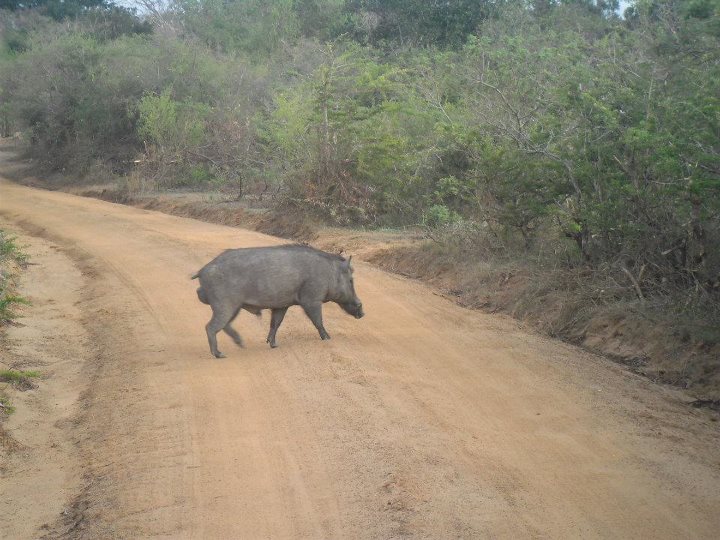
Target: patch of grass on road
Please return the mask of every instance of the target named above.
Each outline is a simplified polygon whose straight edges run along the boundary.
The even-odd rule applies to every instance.
[[[25,371],[8,369],[6,370],[0,370],[0,382],[5,382],[10,384],[21,390],[36,388],[36,385],[31,379],[39,377],[40,373],[36,371]]]

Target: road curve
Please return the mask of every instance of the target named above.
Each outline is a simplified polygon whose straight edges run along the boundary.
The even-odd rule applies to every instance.
[[[0,216],[26,233],[47,238],[65,250],[90,279],[81,306],[94,353],[84,364],[88,379],[75,439],[85,467],[86,485],[73,503],[76,524],[56,523],[56,535],[75,538],[119,537],[210,538],[716,538],[720,529],[720,457],[717,426],[708,414],[683,406],[678,393],[654,385],[598,357],[527,332],[510,319],[462,309],[418,283],[391,275],[364,264],[356,264],[356,288],[368,314],[359,322],[327,304],[324,315],[332,340],[323,342],[298,308],[291,309],[278,335],[278,350],[264,344],[269,320],[241,314],[236,324],[247,345],[241,350],[220,334],[220,347],[229,357],[219,361],[209,355],[204,330],[210,309],[198,302],[190,275],[224,248],[278,244],[278,239],[245,230],[209,224],[60,193],[30,189],[0,179]]]

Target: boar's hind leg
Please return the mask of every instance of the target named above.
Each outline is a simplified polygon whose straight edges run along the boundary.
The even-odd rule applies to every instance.
[[[217,333],[227,325],[232,318],[235,311],[233,308],[223,304],[213,304],[212,306],[213,316],[206,326],[206,330],[211,353],[218,358],[223,358],[226,356],[218,350],[217,343]]]
[[[321,339],[326,340],[331,338],[323,326],[322,315],[322,306],[321,302],[316,304],[308,304],[302,305],[303,309],[314,325],[318,331],[320,335]]]
[[[279,327],[282,322],[288,308],[277,308],[272,310],[270,330],[266,341],[270,344],[271,348],[277,348],[276,339],[276,334]]]
[[[243,341],[241,337],[237,331],[231,326],[231,324],[237,316],[241,308],[238,308],[234,313],[223,329],[226,334],[231,337],[236,344],[240,347],[244,347]]]

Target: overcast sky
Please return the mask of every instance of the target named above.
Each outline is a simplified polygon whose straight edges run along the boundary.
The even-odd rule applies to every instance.
[[[621,0],[620,3],[620,8],[619,10],[621,14],[623,13],[628,6],[632,3],[631,0]]]

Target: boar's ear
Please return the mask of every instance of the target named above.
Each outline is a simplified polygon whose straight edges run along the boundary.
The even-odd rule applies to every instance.
[[[351,270],[351,262],[352,256],[350,256],[347,260],[343,260],[341,264],[344,269]]]

